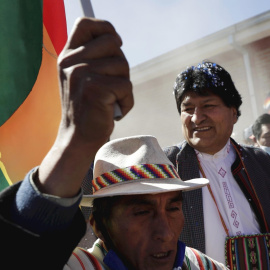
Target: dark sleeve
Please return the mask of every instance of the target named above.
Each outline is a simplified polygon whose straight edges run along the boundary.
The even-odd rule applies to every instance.
[[[78,210],[81,198],[81,193],[72,198],[63,198],[41,193],[34,184],[33,176],[37,168],[33,168],[26,176],[16,193],[16,196],[11,211],[11,220],[15,223],[34,233],[41,234],[46,231],[52,231],[65,229],[69,226]]]
[[[70,225],[66,228],[58,231],[54,231],[47,233],[35,234],[19,226],[11,221],[11,211],[13,203],[15,199],[16,193],[21,183],[17,183],[0,193],[0,232],[1,246],[0,250],[1,258],[1,265],[6,265],[6,269],[62,269],[69,258],[73,250],[84,234],[86,230],[86,224],[83,216],[79,208],[74,217]]]

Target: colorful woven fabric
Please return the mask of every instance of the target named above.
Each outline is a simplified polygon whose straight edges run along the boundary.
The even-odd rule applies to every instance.
[[[247,269],[256,270],[270,270],[270,233],[262,234],[242,236],[230,237],[226,237],[225,250],[225,255],[226,263],[231,270],[243,270]]]
[[[177,173],[174,167],[170,165],[162,164],[140,164],[142,165],[137,165],[125,168],[117,169],[113,171],[105,173],[98,177],[92,180],[93,193],[105,187],[118,183],[135,180],[148,179],[156,179],[160,178],[165,179],[176,178],[180,178]]]
[[[199,270],[197,269],[204,270],[218,270],[223,269],[223,270],[227,269],[224,265],[212,259],[206,255],[199,251],[193,248],[187,247],[186,246],[185,254],[185,258],[184,263],[182,267],[182,270]]]
[[[92,248],[87,251],[77,247],[72,254],[68,261],[63,270],[103,270],[107,269],[116,270],[123,270],[128,268],[125,265],[120,263],[121,261],[115,253],[111,251],[112,252],[110,258],[107,257],[109,253],[106,252],[103,246],[103,242],[99,239],[97,239]],[[214,260],[197,250],[192,248],[186,247],[185,248],[183,242],[180,246],[178,242],[178,253],[179,249],[183,248],[183,254],[179,256],[179,252],[174,266],[172,270],[229,270],[224,265]],[[181,262],[179,265],[178,262]],[[179,261],[178,260],[181,257]]]
[[[260,200],[259,199],[253,183],[250,176],[249,175],[248,171],[244,162],[243,149],[239,144],[232,144],[237,153],[239,157],[239,163],[235,162],[235,167],[232,167],[233,169],[232,173],[237,181],[239,180],[242,185],[242,187],[243,191],[248,193],[248,196],[250,196],[250,203],[253,208],[258,219],[259,223],[261,227],[261,232],[266,233],[270,232],[270,229],[266,220],[266,217]]]
[[[77,247],[72,253],[72,254],[69,260],[65,266],[64,266],[63,270],[105,270],[105,269],[96,258],[96,257],[87,251],[79,247]]]

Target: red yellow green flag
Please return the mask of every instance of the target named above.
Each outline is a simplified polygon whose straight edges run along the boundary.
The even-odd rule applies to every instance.
[[[65,8],[63,0],[34,0],[17,1],[1,0],[0,7],[0,87],[0,190],[11,184],[23,179],[26,173],[33,167],[39,165],[42,159],[53,143],[56,135],[61,113],[56,64],[57,58],[67,39]]]

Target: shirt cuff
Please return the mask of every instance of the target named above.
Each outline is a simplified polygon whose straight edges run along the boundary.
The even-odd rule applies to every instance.
[[[34,233],[41,234],[46,232],[62,230],[68,227],[71,223],[78,209],[82,194],[82,190],[75,198],[61,198],[59,197],[41,193],[37,188],[33,180],[33,176],[39,167],[36,167],[27,174],[18,191],[13,205],[12,216],[13,221],[24,228]]]
[[[38,169],[38,167],[37,167],[33,169],[32,172],[29,177],[29,180],[32,187],[37,194],[45,199],[49,200],[58,204],[62,206],[67,207],[71,206],[80,200],[82,196],[82,191],[81,189],[77,196],[70,198],[64,198],[57,196],[44,193],[41,193],[38,189],[34,182],[34,177],[33,177],[36,173]]]

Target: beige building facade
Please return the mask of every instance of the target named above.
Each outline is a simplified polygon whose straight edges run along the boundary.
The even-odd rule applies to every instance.
[[[243,104],[241,107],[242,114],[234,128],[232,136],[239,142],[243,142],[243,130],[252,124],[258,116],[266,111],[263,106],[265,100],[270,91],[270,10],[259,15],[229,27],[191,43],[181,47],[141,64],[131,69],[131,77],[135,100],[135,105],[131,112],[122,120],[116,123],[116,126],[111,138],[116,138],[141,134],[153,135],[156,136],[162,147],[168,146],[179,142],[183,140],[181,129],[180,117],[177,111],[174,97],[172,93],[175,79],[180,72],[184,70],[188,66],[195,65],[205,59],[213,61],[219,64],[229,71],[235,84],[243,99]]]

